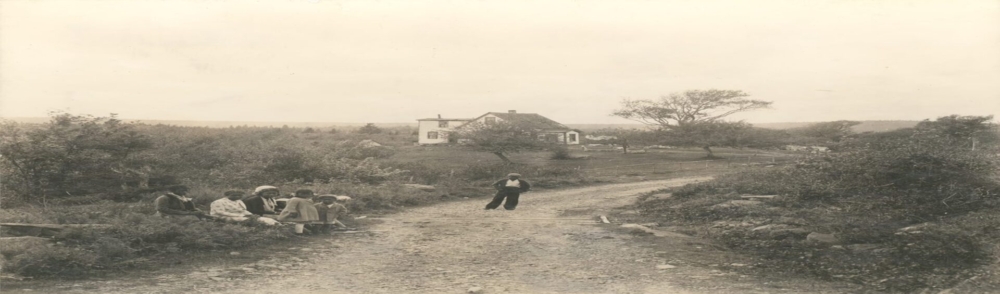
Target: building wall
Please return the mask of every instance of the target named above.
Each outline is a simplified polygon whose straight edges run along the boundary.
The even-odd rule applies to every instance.
[[[580,144],[581,140],[580,135],[578,132],[574,131],[569,131],[566,133],[567,137],[566,144],[569,145],[576,145]]]
[[[440,144],[448,142],[448,131],[454,130],[453,128],[466,122],[463,120],[442,120],[448,122],[448,127],[440,127],[439,125],[441,121],[435,120],[422,120],[418,122],[418,144]],[[429,139],[428,132],[438,132],[438,139]]]

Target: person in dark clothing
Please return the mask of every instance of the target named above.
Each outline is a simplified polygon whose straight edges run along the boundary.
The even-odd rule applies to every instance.
[[[176,185],[167,188],[167,193],[158,197],[155,201],[155,205],[157,212],[156,214],[162,217],[196,217],[199,219],[211,218],[196,208],[190,198],[186,198],[188,187],[181,185]]]
[[[492,184],[497,189],[497,193],[491,202],[486,205],[485,209],[490,210],[498,208],[505,198],[504,208],[507,210],[514,210],[518,203],[519,195],[530,190],[530,184],[526,181],[520,178],[520,174],[514,173],[509,173],[507,179],[502,179]]]
[[[281,194],[276,186],[258,186],[254,191],[254,196],[242,200],[246,207],[247,211],[259,216],[276,216],[281,210],[274,198]]]

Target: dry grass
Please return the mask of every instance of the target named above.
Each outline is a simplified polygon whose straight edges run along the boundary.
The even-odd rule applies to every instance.
[[[552,152],[540,151],[516,153],[508,156],[513,162],[535,166],[578,169],[590,180],[598,182],[616,181],[614,182],[717,174],[736,170],[745,166],[774,165],[786,164],[802,157],[802,154],[784,152],[719,148],[715,150],[715,155],[722,158],[713,160],[706,160],[704,151],[700,149],[662,149],[650,150],[645,153],[634,153],[624,154],[620,151],[612,152],[583,152],[579,146],[572,146],[570,150],[570,156],[577,159],[561,160],[550,159]],[[500,162],[500,159],[490,153],[470,151],[460,146],[408,146],[399,148],[397,153],[389,160],[402,163],[417,162],[458,170],[471,164],[480,163]]]

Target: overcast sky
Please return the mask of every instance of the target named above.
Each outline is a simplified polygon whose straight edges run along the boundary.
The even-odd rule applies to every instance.
[[[775,102],[773,108],[734,117],[752,122],[792,122],[840,120],[916,120],[947,115],[1000,115],[1000,1],[866,0],[822,1],[453,1],[32,1],[0,0],[0,117],[44,116],[51,110],[142,119],[319,122],[408,122],[427,117],[473,117],[489,111],[515,110],[541,114],[564,123],[626,123],[630,121],[609,116],[623,98],[648,99],[689,89],[735,89],[747,91],[753,98]]]

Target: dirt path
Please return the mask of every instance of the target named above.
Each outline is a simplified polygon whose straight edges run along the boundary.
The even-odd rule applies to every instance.
[[[847,292],[848,286],[797,280],[780,281],[743,276],[718,265],[739,260],[693,238],[673,237],[662,238],[630,234],[614,225],[598,225],[594,217],[632,202],[638,193],[694,182],[705,178],[686,178],[529,193],[523,195],[516,211],[483,211],[486,199],[455,202],[420,208],[391,216],[372,228],[372,236],[358,234],[316,239],[256,264],[234,264],[184,273],[165,273],[146,279],[85,282],[43,290],[76,293],[463,293],[473,287],[482,287],[482,293],[758,293]],[[657,265],[667,264],[675,268],[657,269]]]

